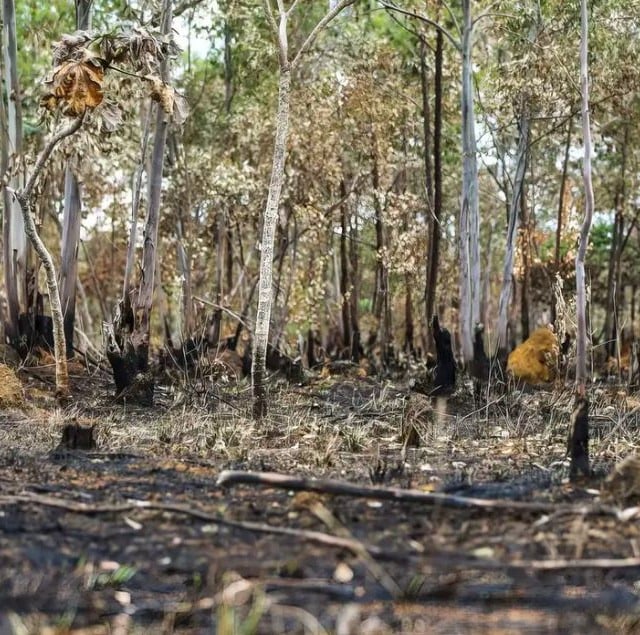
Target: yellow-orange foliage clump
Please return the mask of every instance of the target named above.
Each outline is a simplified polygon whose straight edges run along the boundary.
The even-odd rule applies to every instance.
[[[0,409],[24,406],[24,397],[21,383],[13,370],[4,364],[0,363]]]
[[[556,334],[549,327],[542,327],[533,332],[530,337],[512,351],[508,358],[507,371],[514,377],[530,384],[536,384],[548,382],[554,380],[558,360],[559,348]]]

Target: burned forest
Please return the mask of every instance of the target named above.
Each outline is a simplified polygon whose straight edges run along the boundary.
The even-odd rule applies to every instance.
[[[640,70],[639,8],[635,0],[558,2],[535,0],[110,0],[2,0],[0,43],[0,207],[2,211],[0,325],[0,634],[375,635],[442,633],[635,633],[640,629],[640,255]]]

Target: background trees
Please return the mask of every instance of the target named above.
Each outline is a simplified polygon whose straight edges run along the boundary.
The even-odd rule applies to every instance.
[[[388,3],[357,1],[342,19],[308,47],[304,60],[291,71],[289,127],[280,196],[271,198],[269,208],[273,225],[272,280],[261,291],[272,300],[268,332],[256,330],[263,221],[268,199],[280,65],[271,23],[264,9],[229,0],[215,5],[206,1],[174,5],[174,24],[182,53],[173,60],[173,79],[191,107],[185,122],[168,121],[164,165],[156,239],[157,265],[135,265],[142,251],[141,232],[129,239],[151,201],[149,151],[142,153],[149,107],[143,86],[149,69],[110,69],[105,86],[107,101],[118,104],[119,117],[87,129],[73,141],[73,151],[83,158],[74,168],[84,197],[76,273],[65,268],[63,288],[78,290],[75,326],[78,348],[100,347],[101,324],[143,279],[149,286],[141,296],[156,298],[148,320],[150,348],[178,347],[200,333],[214,350],[232,336],[238,349],[271,346],[312,363],[324,353],[356,361],[368,354],[381,370],[406,354],[428,348],[428,313],[434,312],[454,331],[455,351],[468,359],[473,321],[483,321],[488,342],[506,349],[552,315],[551,282],[560,274],[570,303],[574,284],[573,265],[583,206],[578,68],[579,12],[571,3],[502,1],[466,3],[404,2],[400,12]],[[594,233],[584,266],[591,291],[587,331],[594,336],[595,355],[613,354],[633,328],[636,317],[638,228],[637,69],[626,62],[638,53],[633,2],[602,2],[591,8],[591,113],[593,117]],[[3,181],[14,184],[26,159],[35,155],[52,123],[38,119],[43,73],[50,67],[49,44],[74,29],[73,15],[25,1],[17,9],[15,50],[5,20],[2,119],[7,143],[23,134],[23,147],[4,146]],[[35,220],[57,263],[68,260],[57,247],[69,150],[52,159],[35,192]],[[20,293],[41,300],[34,313],[49,314],[49,300],[40,280],[40,297],[16,272],[22,249],[11,242],[12,205],[4,200],[5,335],[19,342]],[[94,32],[109,33],[117,24],[159,32],[161,6],[94,2]],[[459,283],[466,267],[458,249],[467,223],[461,198],[464,163],[477,182],[478,239],[468,243],[475,269],[469,281],[470,306]],[[328,9],[319,1],[288,16],[288,49],[298,51]],[[464,146],[460,103],[464,88],[475,103]],[[483,16],[473,27],[473,59],[463,66],[465,23]],[[11,77],[15,67],[21,90],[18,101]],[[459,48],[450,45],[446,33],[459,35]],[[22,125],[11,110],[22,106]],[[128,242],[130,275],[125,276]]]

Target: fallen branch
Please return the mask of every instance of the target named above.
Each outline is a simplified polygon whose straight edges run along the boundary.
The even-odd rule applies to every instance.
[[[217,486],[228,486],[236,484],[250,484],[299,491],[310,491],[319,493],[376,499],[464,509],[483,509],[491,511],[513,511],[543,513],[573,513],[579,515],[608,515],[617,516],[617,510],[613,507],[598,505],[573,505],[537,502],[529,502],[474,498],[435,492],[425,492],[417,490],[385,487],[361,486],[337,480],[297,477],[284,474],[267,472],[233,471],[222,471],[217,480]]]
[[[90,515],[130,512],[137,510],[154,510],[182,514],[217,525],[259,533],[282,535],[349,551],[356,556],[361,556],[363,548],[372,556],[387,560],[406,561],[410,558],[405,555],[388,552],[375,546],[365,545],[359,541],[345,537],[335,536],[317,531],[272,526],[265,523],[229,520],[213,514],[185,505],[138,500],[120,504],[92,505],[87,503],[38,494],[21,494],[17,495],[0,495],[0,507],[8,505],[24,503],[39,505],[61,509],[65,511]]]

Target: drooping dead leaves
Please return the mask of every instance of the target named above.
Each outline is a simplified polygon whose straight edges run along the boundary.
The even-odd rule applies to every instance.
[[[86,59],[66,61],[55,69],[50,79],[45,82],[49,89],[42,98],[39,104],[52,112],[60,107],[63,114],[74,117],[84,114],[87,109],[92,109],[101,104],[104,96],[103,91],[104,70],[98,60],[87,54]]]
[[[186,100],[171,86],[155,75],[149,75],[144,78],[151,85],[150,95],[153,100],[159,103],[165,113],[171,116],[176,123],[180,124],[185,121],[187,114],[187,107]]]

